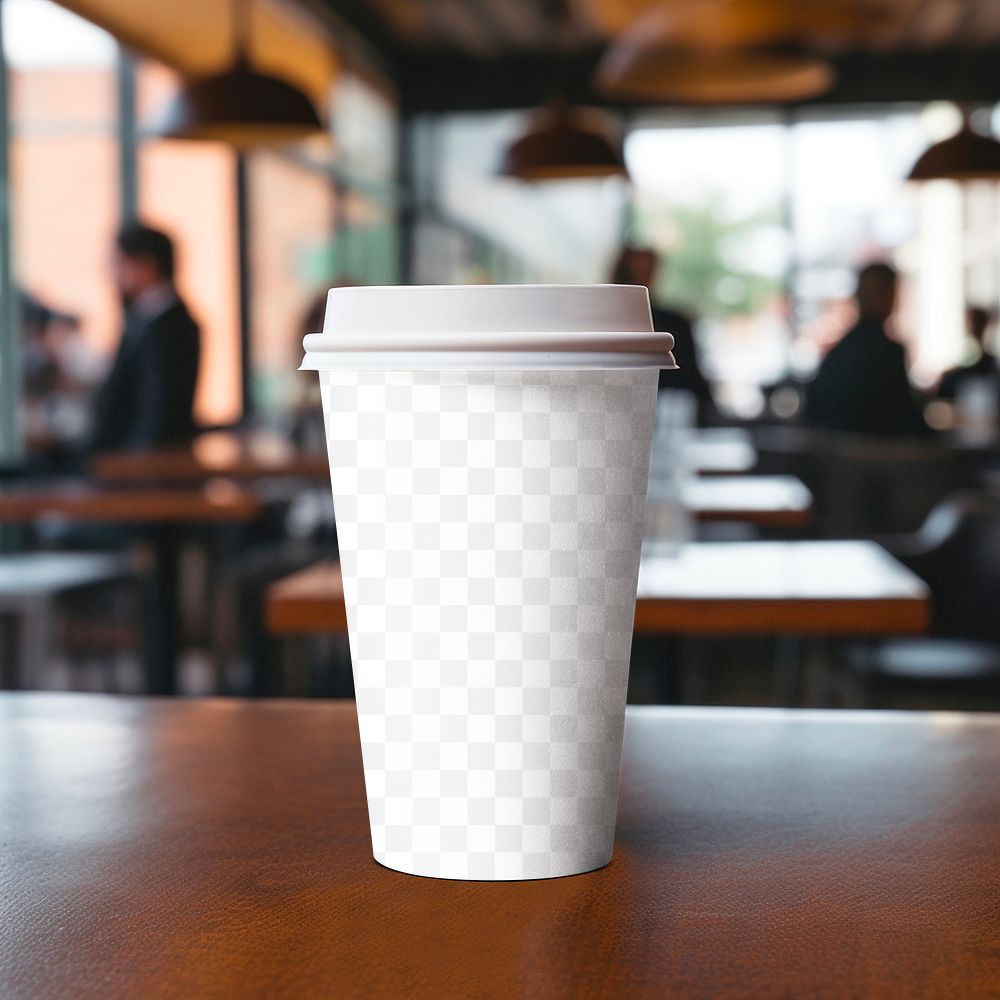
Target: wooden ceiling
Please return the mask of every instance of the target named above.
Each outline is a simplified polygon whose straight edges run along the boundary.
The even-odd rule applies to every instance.
[[[651,8],[694,4],[700,0],[322,0],[380,51],[395,72],[404,103],[412,111],[531,105],[556,88],[572,99],[601,102],[588,88],[591,71],[605,47]],[[823,101],[964,99],[1000,100],[1000,0],[783,0],[807,10],[816,4],[855,5],[876,11],[879,23],[835,40],[816,34],[803,36],[801,46],[833,57],[840,82]]]
[[[369,5],[384,21],[390,31],[405,47],[456,49],[469,55],[490,56],[506,51],[581,50],[619,35],[651,8],[688,5],[698,0],[355,0]],[[876,32],[862,31],[850,41],[857,48],[923,49],[946,46],[977,48],[1000,43],[1000,0],[853,0],[857,7],[871,9],[888,22]],[[786,0],[804,9],[824,5],[851,4],[852,0]],[[821,46],[824,40],[819,37],[810,40]]]
[[[189,76],[198,76],[220,71],[233,59],[234,30],[231,6],[223,3],[209,3],[204,0],[128,0],[58,0],[63,6],[109,32],[134,51],[148,55]],[[246,6],[249,46],[253,62],[259,69],[286,78],[308,91],[313,100],[324,106],[339,67],[334,36],[322,19],[291,0],[255,0]]]

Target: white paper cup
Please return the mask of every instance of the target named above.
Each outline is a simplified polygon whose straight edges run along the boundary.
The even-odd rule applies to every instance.
[[[329,296],[324,334],[306,337],[306,367],[320,371],[374,853],[382,865],[411,874],[460,879],[527,879],[569,875],[604,866],[611,858],[630,651],[658,368],[672,366],[670,335],[652,334],[646,289],[624,286],[465,286],[334,289]]]

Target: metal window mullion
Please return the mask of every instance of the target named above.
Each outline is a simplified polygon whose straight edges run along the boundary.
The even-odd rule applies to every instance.
[[[0,456],[11,458],[19,454],[21,445],[18,423],[21,381],[20,377],[19,334],[17,327],[17,297],[13,279],[12,256],[11,194],[9,148],[10,129],[8,93],[8,75],[2,25],[2,0],[0,0]]]
[[[135,84],[136,66],[134,57],[119,45],[116,69],[117,103],[117,130],[119,161],[119,209],[122,222],[135,219],[138,213],[137,153],[138,147],[136,112]]]
[[[247,153],[238,150],[235,155],[236,239],[238,274],[238,309],[240,364],[240,379],[242,399],[241,418],[248,419],[254,411],[253,385],[253,353],[251,311],[252,307],[252,269],[250,253],[251,228],[252,224],[250,204],[250,171]]]

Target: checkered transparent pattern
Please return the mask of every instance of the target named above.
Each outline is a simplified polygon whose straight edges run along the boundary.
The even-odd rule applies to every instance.
[[[611,859],[629,660],[657,378],[656,370],[452,372],[320,371],[324,403],[374,854],[380,863],[403,872],[455,879],[528,879],[574,874],[604,865]]]

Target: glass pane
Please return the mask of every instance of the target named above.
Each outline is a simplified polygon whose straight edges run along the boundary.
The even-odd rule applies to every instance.
[[[739,416],[755,416],[764,404],[758,386],[781,379],[787,371],[790,334],[784,285],[790,257],[789,238],[784,224],[785,130],[780,123],[755,120],[714,125],[666,124],[634,130],[626,140],[626,159],[634,185],[634,237],[659,251],[659,271],[653,294],[663,304],[688,314],[695,321],[704,372],[717,382],[719,404]]]
[[[358,189],[345,191],[342,209],[344,229],[342,248],[343,261],[342,269],[349,278],[361,284],[393,284],[399,280],[398,222],[394,203],[389,199],[376,197]]]
[[[429,154],[418,167],[439,223],[450,224],[469,234],[468,247],[484,251],[462,263],[467,277],[456,275],[444,280],[525,280],[583,282],[603,281],[617,251],[627,187],[620,178],[528,184],[496,175],[504,148],[522,134],[531,118],[523,113],[453,114],[436,122],[420,121]],[[610,129],[614,126],[600,115],[594,125]],[[484,252],[487,244],[498,252]]]
[[[321,171],[300,164],[288,156],[262,151],[254,153],[249,159],[250,210],[249,231],[251,260],[253,408],[266,415],[282,412],[295,402],[302,382],[296,370],[301,361],[303,335],[318,328],[325,291],[343,276],[334,252],[336,229],[336,201],[332,179]]]
[[[19,291],[23,369],[26,383],[23,401],[23,427],[29,449],[45,450],[76,442],[85,431],[92,391],[103,374],[106,359],[117,343],[121,316],[109,276],[111,245],[118,218],[118,174],[116,122],[116,45],[110,36],[46,0],[3,0],[5,54],[10,66],[10,89],[13,252],[14,279]]]
[[[820,118],[797,123],[792,129],[790,205],[795,251],[794,287],[799,333],[794,354],[794,366],[800,374],[811,374],[821,356],[849,327],[854,318],[853,295],[856,270],[876,258],[892,261],[900,270],[903,277],[895,333],[904,342],[915,346],[921,321],[922,277],[920,273],[919,248],[927,221],[920,218],[920,193],[904,184],[905,175],[925,144],[918,110],[902,109],[891,114],[865,114]]]
[[[336,144],[338,164],[343,171],[366,179],[370,182],[391,182],[395,176],[396,152],[396,112],[391,103],[381,94],[355,76],[343,75],[336,80],[333,97],[333,130]]]
[[[227,423],[238,418],[242,409],[240,360],[236,174],[236,158],[231,148],[221,143],[163,141],[147,138],[138,152],[139,218],[166,231],[176,241],[178,289],[201,328],[202,346],[201,369],[195,403],[195,416],[203,424]],[[138,70],[137,105],[140,124],[149,120],[176,91],[180,80],[166,67],[145,61]]]

